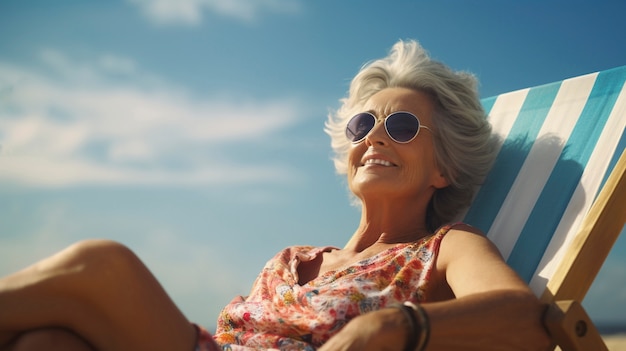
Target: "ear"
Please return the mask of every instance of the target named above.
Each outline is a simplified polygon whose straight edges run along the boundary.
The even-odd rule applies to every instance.
[[[436,189],[441,189],[446,187],[450,185],[449,181],[446,179],[444,175],[439,172],[435,176],[434,174],[433,185]]]

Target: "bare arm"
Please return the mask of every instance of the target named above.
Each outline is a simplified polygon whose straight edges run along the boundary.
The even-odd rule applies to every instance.
[[[440,284],[447,284],[456,298],[445,301],[421,304],[429,317],[431,330],[427,350],[545,350],[549,344],[548,337],[541,321],[544,308],[527,286],[504,262],[495,246],[481,234],[473,233],[462,229],[451,230],[442,241],[436,272],[441,277]],[[319,350],[403,350],[407,334],[407,323],[399,309],[383,309],[356,318]]]
[[[440,303],[422,304],[430,317],[431,327],[431,338],[429,350],[448,349],[461,346],[466,350],[513,349],[543,350],[548,346],[548,338],[541,320],[545,308],[534,295],[527,286],[503,260],[497,248],[484,236],[473,232],[468,227],[460,230],[451,230],[443,240],[437,267],[439,272],[444,273],[448,284],[455,295],[456,299]]]

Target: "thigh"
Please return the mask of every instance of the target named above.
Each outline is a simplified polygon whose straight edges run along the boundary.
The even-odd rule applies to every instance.
[[[131,250],[120,244],[111,241],[91,240],[79,243],[18,273],[0,280],[0,330],[27,330],[50,327],[62,327],[70,330],[86,340],[98,350],[192,350],[195,342],[195,330],[148,269]]]

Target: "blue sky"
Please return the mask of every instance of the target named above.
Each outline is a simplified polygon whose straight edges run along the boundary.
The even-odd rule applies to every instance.
[[[334,174],[328,137],[322,132],[326,115],[346,92],[351,78],[363,63],[385,55],[396,39],[417,38],[435,57],[456,69],[473,71],[481,81],[481,95],[485,97],[626,64],[626,3],[619,1],[424,1],[178,0],[42,1],[3,0],[0,4],[0,275],[6,274],[84,238],[109,238],[123,242],[139,254],[190,319],[211,327],[221,307],[237,294],[245,294],[264,262],[283,246],[297,244],[342,246],[358,224],[358,210],[350,206],[344,179]],[[619,239],[584,303],[594,321],[626,323],[626,238]]]

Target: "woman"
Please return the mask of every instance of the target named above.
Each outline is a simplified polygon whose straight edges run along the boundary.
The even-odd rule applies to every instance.
[[[488,170],[493,159],[493,139],[478,99],[473,76],[455,72],[435,61],[414,41],[396,43],[388,57],[365,65],[352,82],[349,94],[336,114],[329,116],[326,130],[331,136],[337,170],[347,175],[349,188],[362,209],[360,224],[344,248],[288,247],[268,262],[254,284],[249,296],[236,298],[221,312],[215,336],[187,321],[147,269],[130,250],[112,241],[84,241],[0,281],[0,344],[11,350],[35,349],[53,342],[63,349],[88,350],[218,350],[280,349],[285,350],[357,350],[544,349],[549,342],[541,323],[543,307],[527,287],[504,262],[495,247],[475,229],[463,224],[450,224],[461,209],[468,205],[474,190]]]

